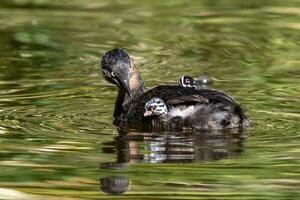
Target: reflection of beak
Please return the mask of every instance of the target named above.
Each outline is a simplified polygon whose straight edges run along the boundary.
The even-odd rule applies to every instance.
[[[130,90],[129,85],[127,80],[123,80],[123,81],[118,78],[116,78],[116,82],[119,87],[125,90],[126,93],[131,97],[132,97]]]

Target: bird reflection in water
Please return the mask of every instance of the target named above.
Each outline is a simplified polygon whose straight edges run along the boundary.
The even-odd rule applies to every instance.
[[[105,143],[103,149],[103,153],[116,154],[117,156],[116,162],[106,163],[101,163],[99,167],[103,169],[118,170],[126,169],[129,164],[142,162],[147,163],[185,163],[198,162],[210,160],[215,160],[238,157],[243,151],[243,141],[248,135],[247,131],[238,130],[206,132],[194,132],[190,133],[182,132],[175,132],[153,133],[148,132],[126,131],[122,130],[117,137],[115,137],[113,141]],[[100,179],[100,189],[104,192],[114,194],[120,194],[126,192],[129,186],[129,180],[123,176],[108,176]]]
[[[224,131],[220,132],[216,131],[212,132],[191,132],[193,133],[177,132],[153,133],[129,131],[119,131],[119,136],[115,137],[114,141],[106,143],[106,147],[103,148],[104,153],[117,153],[117,163],[134,163],[138,162],[153,163],[185,163],[206,160],[216,160],[224,158],[230,158],[239,156],[243,149],[243,140],[247,137],[247,133],[244,131]]]

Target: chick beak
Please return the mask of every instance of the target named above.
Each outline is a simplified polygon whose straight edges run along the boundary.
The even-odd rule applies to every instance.
[[[147,110],[149,111],[145,111],[144,116],[145,117],[151,116],[153,113],[153,111],[151,110]]]
[[[148,107],[144,113],[144,117],[148,117],[153,115],[154,113],[154,108],[153,107],[149,107],[149,109]]]

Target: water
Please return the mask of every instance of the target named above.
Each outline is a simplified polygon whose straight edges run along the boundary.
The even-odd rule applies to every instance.
[[[178,199],[300,199],[300,175],[300,125],[299,121],[300,67],[300,0],[280,0],[252,1],[233,0],[215,1],[139,1],[135,0],[119,1],[76,0],[71,3],[54,0],[3,0],[0,4],[0,148],[0,199]],[[245,108],[253,123],[252,129],[244,132],[182,133],[149,133],[119,130],[112,125],[113,104],[116,94],[116,88],[106,83],[99,72],[99,59],[103,53],[115,47],[126,47],[134,59],[147,87],[152,87],[159,84],[174,84],[183,73],[194,77],[209,76],[212,81],[212,87],[225,91],[235,97]]]

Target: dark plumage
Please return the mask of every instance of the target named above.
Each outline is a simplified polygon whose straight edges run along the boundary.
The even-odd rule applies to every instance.
[[[178,86],[162,85],[146,91],[143,86],[143,82],[127,52],[122,49],[115,49],[106,53],[101,60],[103,74],[108,81],[118,86],[119,90],[115,105],[115,110],[114,115],[116,124],[120,126],[139,127],[145,127],[153,129],[166,130],[178,129],[180,130],[188,128],[203,129],[207,130],[218,129],[233,128],[237,127],[242,128],[249,126],[249,121],[236,101],[230,96],[222,92],[216,90],[206,89],[195,90],[194,88],[189,88]],[[145,105],[152,97],[157,97],[162,99],[170,110],[174,111],[172,118],[155,116],[145,117]]]

